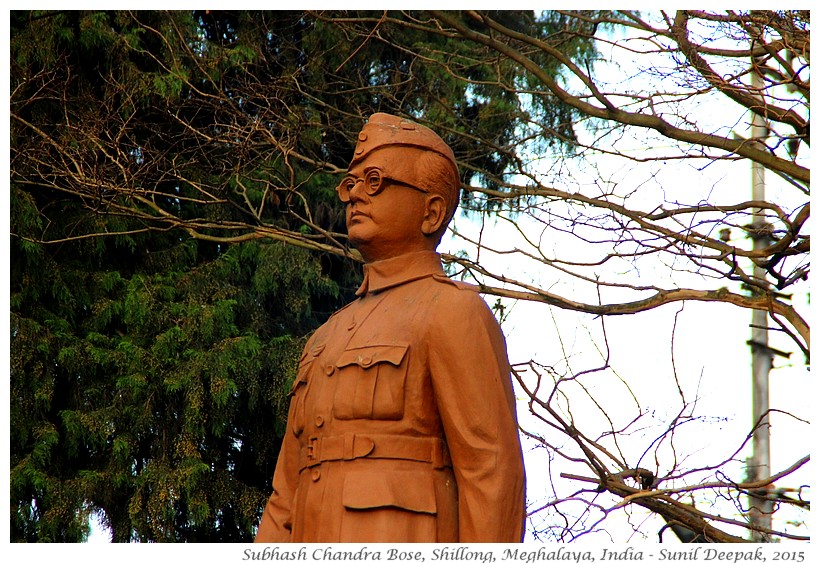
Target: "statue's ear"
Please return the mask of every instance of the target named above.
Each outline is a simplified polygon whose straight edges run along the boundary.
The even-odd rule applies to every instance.
[[[438,232],[442,227],[446,218],[447,206],[445,199],[440,195],[432,193],[427,195],[425,203],[425,212],[422,223],[422,232],[426,235],[430,236]]]

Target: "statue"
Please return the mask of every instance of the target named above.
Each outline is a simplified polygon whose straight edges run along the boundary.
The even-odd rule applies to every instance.
[[[453,152],[438,135],[426,127],[392,115],[377,113],[363,126],[348,172],[336,189],[345,206],[349,240],[364,257],[364,279],[355,301],[335,313],[311,338],[305,348],[292,389],[287,429],[273,478],[273,492],[264,510],[255,541],[294,542],[521,542],[525,520],[524,473],[506,345],[498,323],[473,286],[451,280],[444,274],[436,248],[459,203],[460,180]]]

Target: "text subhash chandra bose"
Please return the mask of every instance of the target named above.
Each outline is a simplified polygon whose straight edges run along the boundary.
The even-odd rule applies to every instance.
[[[510,548],[481,549],[463,546],[455,547],[440,547],[424,550],[386,547],[382,548],[364,547],[349,549],[337,547],[315,547],[285,548],[268,546],[263,548],[246,548],[243,553],[242,561],[340,561],[361,562],[376,561],[418,563],[436,562],[517,563],[557,562],[660,561],[701,561],[719,563],[762,562],[806,563],[805,552],[800,549],[784,550],[768,548],[733,549],[709,547],[663,548],[643,548],[637,547],[582,549],[564,547]]]

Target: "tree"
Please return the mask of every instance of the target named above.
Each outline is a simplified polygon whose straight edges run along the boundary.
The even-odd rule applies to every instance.
[[[293,378],[303,335],[317,323],[309,305],[339,290],[322,272],[318,258],[282,243],[237,245],[215,259],[196,243],[181,241],[175,246],[143,235],[110,243],[64,243],[52,249],[15,245],[12,280],[11,405],[11,454],[12,540],[17,541],[80,541],[88,534],[88,517],[95,514],[109,527],[114,541],[247,541],[252,538],[275,462],[276,445],[281,441],[289,381]],[[19,216],[35,217],[29,201],[17,201]],[[125,257],[133,260],[130,273],[116,263]]]
[[[632,12],[331,12],[311,13],[162,15],[92,13],[76,18],[78,29],[105,30],[116,20],[128,31],[109,37],[120,61],[100,73],[94,104],[61,104],[76,79],[48,64],[30,64],[32,43],[11,52],[26,80],[12,81],[12,181],[15,188],[41,197],[56,190],[82,202],[92,216],[122,217],[134,222],[106,232],[119,236],[132,230],[182,232],[195,239],[226,244],[267,238],[319,252],[337,266],[358,258],[347,246],[333,195],[334,177],[343,170],[363,119],[377,109],[400,113],[432,125],[456,150],[465,189],[462,206],[473,219],[458,218],[453,228],[453,252],[447,256],[452,273],[473,280],[496,303],[499,316],[528,303],[544,304],[540,329],[546,331],[552,318],[563,346],[551,359],[521,359],[515,373],[533,417],[523,428],[547,453],[548,486],[533,509],[532,532],[538,537],[568,540],[600,530],[618,513],[637,519],[644,510],[663,518],[652,531],[672,529],[683,540],[741,541],[751,526],[743,513],[750,495],[781,493],[774,507],[809,507],[802,487],[808,456],[792,460],[763,482],[745,479],[741,455],[756,423],[734,436],[732,446],[698,458],[690,440],[715,429],[717,416],[699,414],[698,382],[678,369],[674,352],[681,309],[673,316],[671,355],[653,386],[664,390],[663,403],[620,371],[613,329],[625,317],[645,318],[672,307],[723,312],[734,309],[767,311],[788,358],[798,352],[808,361],[810,330],[800,300],[809,273],[809,13],[796,11],[636,13]],[[763,201],[750,200],[743,181],[752,162],[775,174],[780,186]],[[575,355],[562,338],[564,327],[580,319],[601,353],[593,360]],[[664,185],[663,170],[675,163],[693,179],[686,191]],[[25,244],[51,244],[77,236],[43,231],[16,233]],[[766,135],[752,137],[745,129],[752,113],[767,121]],[[32,33],[43,19],[23,17],[12,36]],[[776,537],[806,539],[792,527],[767,531]],[[718,168],[724,177],[703,183]],[[634,524],[646,536],[649,524]],[[613,400],[630,405],[626,414]]]

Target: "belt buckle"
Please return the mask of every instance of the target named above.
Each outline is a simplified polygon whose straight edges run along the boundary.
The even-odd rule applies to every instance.
[[[316,465],[319,461],[319,451],[318,453],[319,445],[319,438],[315,436],[308,438],[308,443],[306,447],[306,458],[309,466],[312,465]]]

